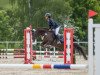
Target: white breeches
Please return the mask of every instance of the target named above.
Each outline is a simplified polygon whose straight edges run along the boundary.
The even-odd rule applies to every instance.
[[[59,33],[60,27],[61,26],[57,27],[56,29],[54,29],[55,36],[56,35]]]

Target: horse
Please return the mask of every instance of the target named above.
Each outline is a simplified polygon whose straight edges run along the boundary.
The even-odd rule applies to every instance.
[[[49,29],[47,28],[37,28],[32,30],[32,35],[33,37],[32,38],[34,42],[37,37],[42,37],[43,40],[42,41],[41,46],[44,47],[48,47],[48,48],[52,47],[59,48],[59,50],[63,51],[64,43],[57,43],[58,40],[56,38],[53,31],[49,31]],[[75,43],[73,43],[75,51],[74,49],[74,54],[76,49],[77,51],[78,49],[79,54],[81,51],[81,53],[86,61],[87,59],[87,57],[83,49],[79,44]],[[76,41],[74,38],[73,41]]]

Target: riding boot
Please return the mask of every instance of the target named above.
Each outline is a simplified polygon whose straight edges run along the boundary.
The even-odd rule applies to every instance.
[[[60,42],[60,38],[59,35],[56,35],[57,43],[58,44],[62,43]]]
[[[64,40],[62,36],[61,39],[59,35],[56,35],[57,40],[61,42],[59,43],[63,43],[64,41],[62,40]]]
[[[64,43],[64,39],[62,35],[60,38],[60,42],[63,43]]]

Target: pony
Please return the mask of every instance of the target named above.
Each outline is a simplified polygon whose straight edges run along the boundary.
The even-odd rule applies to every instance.
[[[32,30],[32,34],[33,38],[32,36],[33,42],[34,42],[37,37],[42,37],[42,41],[41,46],[44,47],[51,48],[52,47],[59,48],[59,50],[63,51],[64,49],[63,50],[64,46],[64,43],[57,43],[58,40],[56,38],[53,31],[49,31],[49,29],[47,28],[37,28]],[[75,50],[79,50],[77,51],[82,54],[85,60],[87,60],[87,57],[83,49],[79,44],[75,43],[73,43],[74,47],[74,49],[75,49],[73,53],[75,53]],[[73,41],[76,41],[74,38]]]

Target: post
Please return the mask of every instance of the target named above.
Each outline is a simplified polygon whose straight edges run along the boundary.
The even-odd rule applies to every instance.
[[[64,64],[67,64],[65,63],[69,64],[73,64],[73,32],[74,32],[72,28],[64,28]]]
[[[88,62],[89,68],[88,66],[89,71],[89,75],[93,75],[94,74],[93,71],[93,27],[92,29],[93,23],[93,19],[89,19],[88,22]]]
[[[95,64],[95,75],[99,75],[100,73],[100,69],[99,71],[100,67],[100,57],[99,59],[100,55],[100,35],[98,35],[100,32],[100,25],[99,23],[99,27],[95,28],[95,45],[94,43],[95,47],[95,61],[96,59]]]
[[[25,59],[24,63],[27,64],[33,63],[32,62],[32,35],[31,28],[27,27],[28,28],[24,29],[24,44],[25,54],[25,58],[23,59]]]
[[[53,48],[54,52],[53,50],[53,56],[56,57],[56,50],[54,46]]]

